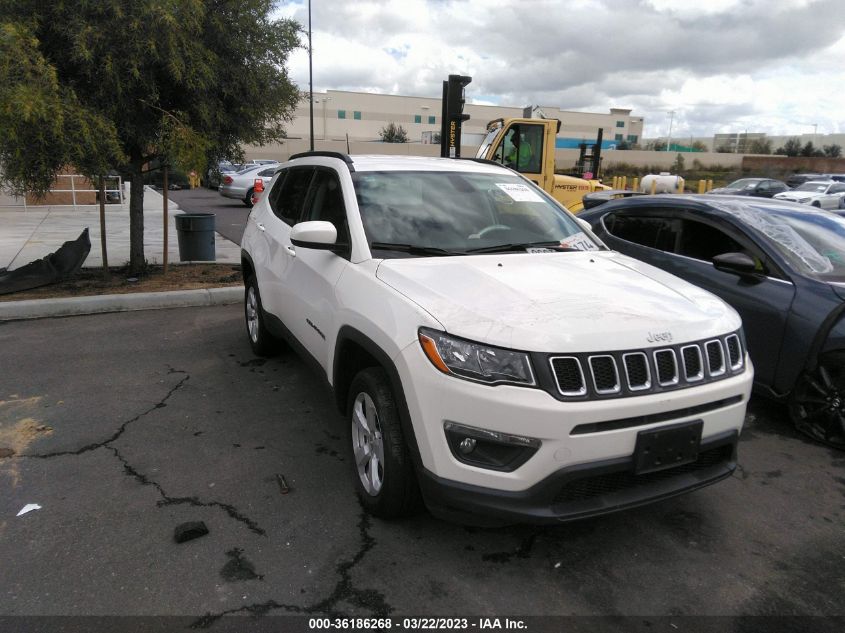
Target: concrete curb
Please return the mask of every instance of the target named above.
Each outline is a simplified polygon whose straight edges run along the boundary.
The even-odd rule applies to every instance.
[[[243,286],[217,288],[141,293],[134,293],[54,299],[46,299],[0,302],[0,321],[8,321],[130,311],[190,307],[227,305],[242,302],[244,294]]]

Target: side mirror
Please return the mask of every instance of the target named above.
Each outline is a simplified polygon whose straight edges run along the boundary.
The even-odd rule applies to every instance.
[[[576,216],[576,220],[580,225],[584,229],[589,231],[592,232],[592,228],[591,224],[587,221],[583,219]]]
[[[343,250],[344,247],[337,245],[337,229],[332,223],[324,221],[308,221],[301,222],[293,226],[290,233],[290,239],[292,244],[299,247],[335,251]]]
[[[755,261],[745,253],[731,252],[714,256],[712,260],[714,267],[720,271],[738,275],[742,277],[754,276],[757,271]]]

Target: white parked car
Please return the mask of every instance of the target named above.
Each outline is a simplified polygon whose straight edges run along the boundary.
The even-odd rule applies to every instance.
[[[279,167],[279,163],[272,163],[249,166],[235,173],[230,173],[223,175],[218,191],[222,196],[240,200],[249,207],[254,206],[255,180],[259,178],[265,191],[272,182],[275,173]]]
[[[776,194],[773,198],[806,204],[824,209],[838,209],[842,207],[845,190],[845,182],[832,181],[810,181],[802,184],[792,190]]]
[[[554,522],[615,511],[688,492],[730,476],[736,465],[736,449],[754,376],[737,313],[715,296],[654,267],[606,249],[582,223],[531,182],[505,167],[467,160],[312,152],[293,156],[250,213],[242,244],[246,328],[252,349],[259,355],[273,354],[285,339],[317,368],[333,390],[336,403],[346,420],[354,483],[366,510],[388,518],[412,512],[420,496],[435,515],[471,522]]]

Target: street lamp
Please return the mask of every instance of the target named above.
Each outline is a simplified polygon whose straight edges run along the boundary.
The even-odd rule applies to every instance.
[[[323,127],[322,140],[327,140],[327,125],[326,106],[326,102],[333,100],[329,97],[324,97],[315,101],[318,103],[322,101],[322,109]]]
[[[670,117],[670,122],[668,135],[667,140],[667,152],[671,151],[671,139],[673,122],[674,116],[676,112],[673,110],[669,111]]]

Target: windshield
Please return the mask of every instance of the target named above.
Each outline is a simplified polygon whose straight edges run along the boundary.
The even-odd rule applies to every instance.
[[[809,182],[803,184],[799,186],[795,189],[796,191],[817,192],[825,192],[829,185],[825,183],[813,183]]]
[[[741,179],[731,183],[726,186],[727,189],[739,190],[744,189],[754,189],[761,181],[754,179]]]
[[[746,208],[726,209],[740,216],[744,222],[763,234],[774,248],[800,273],[826,281],[845,282],[845,218],[824,211],[800,210],[791,210],[776,208]]]
[[[536,187],[517,175],[501,173],[388,171],[384,172],[355,172],[353,176],[358,204],[370,248],[398,251],[398,246],[404,246],[404,255],[421,253],[426,248],[429,255],[462,254],[484,251],[511,251],[596,250],[602,247],[586,234],[576,220]]]
[[[475,158],[486,158],[487,151],[494,140],[500,131],[502,127],[497,127],[492,130],[488,132],[483,141],[476,154]]]

